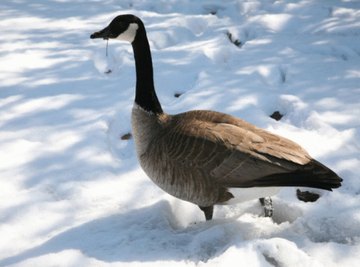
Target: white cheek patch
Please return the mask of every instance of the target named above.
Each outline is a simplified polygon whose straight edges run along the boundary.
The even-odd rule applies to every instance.
[[[127,41],[131,43],[134,41],[137,31],[137,30],[139,27],[137,23],[131,23],[127,29],[126,31],[125,31],[117,37],[115,39],[121,40],[123,41]]]

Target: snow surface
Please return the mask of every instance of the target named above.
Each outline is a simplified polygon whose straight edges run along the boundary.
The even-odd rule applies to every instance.
[[[240,0],[216,1],[168,0],[47,0],[1,0],[0,5],[0,215],[0,266],[277,266],[359,266],[360,254],[360,2],[355,0],[331,1],[302,0],[298,1]],[[99,40],[90,40],[89,35],[107,25],[115,15],[131,13],[141,16],[147,28],[153,57],[157,92],[165,110],[171,114],[193,109],[212,109],[229,113],[298,142],[316,158],[333,169],[344,179],[343,186],[333,192],[321,192],[322,196],[315,204],[297,201],[294,188],[284,189],[274,198],[275,212],[273,220],[263,217],[258,200],[235,205],[216,207],[214,221],[205,222],[201,211],[194,205],[173,198],[156,187],[141,170],[135,158],[133,140],[121,140],[122,135],[130,132],[130,114],[133,101],[135,76],[131,45],[114,41],[109,42],[108,58],[105,56],[106,42]],[[285,115],[282,120],[276,121],[268,117],[276,110]]]

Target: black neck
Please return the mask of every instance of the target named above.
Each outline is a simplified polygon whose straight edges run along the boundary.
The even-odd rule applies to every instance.
[[[150,49],[144,26],[140,23],[135,40],[132,43],[134,54],[136,69],[136,91],[135,102],[142,108],[147,111],[157,114],[163,113],[161,106],[156,94],[154,86],[152,61]]]

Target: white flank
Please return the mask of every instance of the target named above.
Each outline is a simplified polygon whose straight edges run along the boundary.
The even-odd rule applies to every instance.
[[[264,187],[260,188],[231,188],[230,187],[229,192],[235,196],[231,199],[225,203],[223,204],[233,204],[247,201],[257,199],[259,198],[272,196],[276,194],[280,191],[280,187]]]

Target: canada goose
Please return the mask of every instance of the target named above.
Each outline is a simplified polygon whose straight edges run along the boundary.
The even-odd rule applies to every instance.
[[[314,159],[299,145],[287,139],[271,133],[230,115],[214,111],[196,110],[174,115],[164,113],[156,94],[154,86],[151,54],[144,24],[139,18],[133,15],[128,14],[118,16],[103,30],[93,33],[90,38],[116,39],[130,42],[133,48],[136,68],[136,90],[135,101],[132,111],[132,127],[137,155],[141,166],[152,181],[169,194],[181,199],[198,205],[205,215],[206,220],[211,220],[213,215],[213,205],[218,204],[226,204],[234,202],[238,199],[241,201],[270,196],[277,193],[279,187],[290,186],[312,187],[331,191],[341,186],[342,179],[334,172]],[[236,189],[242,189],[238,195]]]

